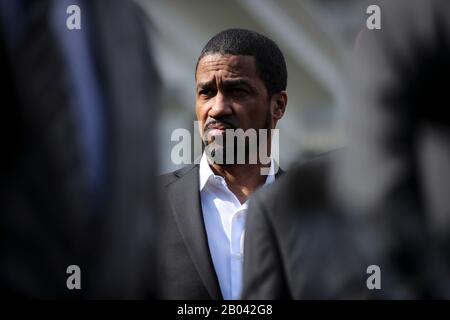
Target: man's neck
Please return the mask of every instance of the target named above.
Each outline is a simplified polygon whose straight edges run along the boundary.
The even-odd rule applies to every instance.
[[[267,176],[265,175],[261,175],[261,168],[265,166],[261,164],[250,164],[228,165],[211,164],[211,168],[214,173],[221,176],[226,180],[228,187],[237,197],[241,204],[245,202],[256,189],[265,183]]]

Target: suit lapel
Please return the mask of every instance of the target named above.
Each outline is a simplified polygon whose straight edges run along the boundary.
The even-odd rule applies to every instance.
[[[168,186],[168,194],[172,209],[174,213],[176,222],[190,254],[200,276],[212,299],[222,299],[221,293],[216,273],[213,266],[208,244],[201,208],[199,186],[199,167],[197,165],[191,167],[188,171],[177,180]]]

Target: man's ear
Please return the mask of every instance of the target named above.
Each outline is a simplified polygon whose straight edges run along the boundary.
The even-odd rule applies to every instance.
[[[281,92],[274,94],[272,98],[271,105],[271,109],[273,120],[276,122],[282,118],[285,112],[288,100],[287,92],[285,91],[281,91]]]

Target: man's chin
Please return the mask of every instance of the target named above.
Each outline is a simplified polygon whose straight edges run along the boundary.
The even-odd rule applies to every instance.
[[[204,135],[204,137],[203,141],[207,141],[207,145],[214,144],[219,145],[220,143],[224,143],[226,137],[224,131],[218,129],[214,129],[209,131],[208,131],[206,135]]]
[[[207,157],[210,164],[213,164],[224,165],[226,161],[226,156],[224,152],[225,151],[223,146],[218,144],[214,142],[212,142],[205,146],[205,153]]]
[[[238,161],[239,157],[235,154],[236,150],[234,149],[228,151],[223,146],[213,142],[214,143],[208,144],[205,148],[205,153],[208,158],[209,164],[215,164],[223,166],[232,166],[241,164],[246,164],[246,155],[243,160]],[[228,159],[227,158],[228,152],[229,154]]]

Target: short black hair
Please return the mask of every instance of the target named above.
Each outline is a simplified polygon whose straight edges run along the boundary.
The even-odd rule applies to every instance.
[[[269,97],[278,92],[286,90],[287,82],[287,70],[284,57],[280,49],[274,41],[254,31],[243,29],[234,28],[222,31],[209,40],[202,50],[197,62],[195,73],[197,72],[198,65],[200,61],[204,56],[217,53],[224,55],[246,55],[255,57],[256,68],[258,75],[265,84]]]

